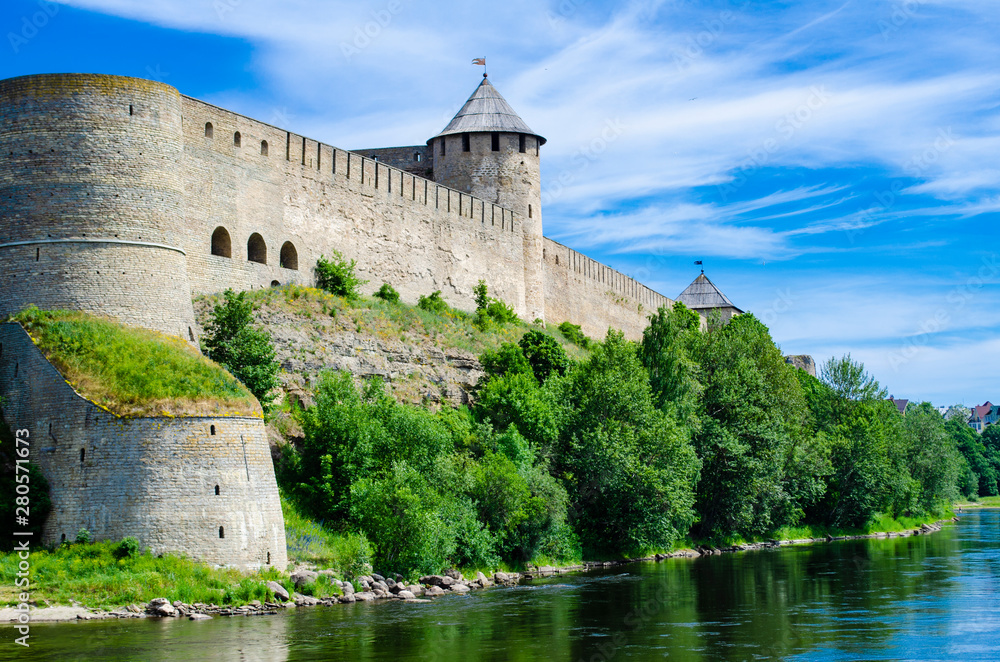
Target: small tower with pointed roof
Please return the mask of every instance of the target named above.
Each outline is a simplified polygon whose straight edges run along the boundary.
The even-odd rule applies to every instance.
[[[545,143],[545,138],[534,132],[485,77],[461,109],[442,131],[426,142],[433,159],[433,177],[436,182],[510,209],[519,214],[523,223],[525,276],[524,308],[526,319],[545,318],[542,261],[543,251],[540,173],[540,146]]]
[[[721,321],[726,322],[743,311],[735,306],[703,272],[675,299],[687,307],[699,313],[703,317],[708,318],[716,311],[720,312]]]

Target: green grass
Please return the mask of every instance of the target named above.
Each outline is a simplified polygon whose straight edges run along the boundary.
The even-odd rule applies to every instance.
[[[249,391],[234,377],[181,339],[142,329],[126,327],[116,322],[78,312],[41,310],[31,307],[9,319],[23,325],[38,347],[76,390],[96,404],[118,415],[260,415],[259,404]]]
[[[159,597],[191,603],[226,605],[241,605],[253,600],[270,601],[274,597],[264,584],[271,579],[282,584],[290,591],[293,587],[288,578],[273,568],[249,575],[234,569],[219,569],[175,555],[154,556],[149,553],[118,559],[114,552],[119,544],[110,540],[94,543],[63,545],[51,550],[32,550],[30,557],[33,601],[41,605],[69,604],[75,600],[87,606],[109,609],[130,604],[142,604]],[[0,604],[16,605],[16,592],[14,581],[19,561],[17,553],[0,554]]]
[[[956,507],[969,508],[996,508],[1000,507],[1000,496],[985,496],[983,497],[979,497],[977,501],[973,502],[963,502],[956,504]]]
[[[363,533],[340,533],[332,531],[302,514],[290,500],[282,496],[282,510],[285,524],[286,542],[289,561],[293,563],[307,563],[322,569],[332,569],[339,578],[351,580],[372,571],[371,562],[374,551]]]

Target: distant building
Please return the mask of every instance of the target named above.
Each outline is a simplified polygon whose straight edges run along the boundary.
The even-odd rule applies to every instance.
[[[981,434],[987,427],[995,423],[1000,415],[1000,408],[988,401],[982,405],[972,407],[972,412],[968,424],[977,432]]]
[[[709,318],[714,312],[719,311],[722,322],[727,322],[733,317],[744,312],[738,308],[706,277],[703,271],[678,297],[677,301],[683,302],[686,307],[699,313],[702,317]]]
[[[893,397],[895,396],[890,396],[889,401],[893,403],[901,414],[905,415],[905,411],[909,400],[907,399],[897,399]]]

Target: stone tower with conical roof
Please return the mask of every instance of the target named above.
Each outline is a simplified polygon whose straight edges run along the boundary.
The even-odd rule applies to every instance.
[[[675,299],[706,318],[710,317],[713,313],[718,312],[720,316],[720,321],[727,322],[733,317],[744,312],[738,308],[721,291],[703,272]]]
[[[546,140],[528,126],[490,82],[486,76],[457,114],[442,131],[426,143],[432,155],[434,181],[515,211],[523,217],[524,254],[525,316],[528,321],[545,317],[543,271],[542,267],[543,249],[540,173],[540,147]]]

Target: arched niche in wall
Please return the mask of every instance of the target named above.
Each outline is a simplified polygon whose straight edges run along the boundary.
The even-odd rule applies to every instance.
[[[297,251],[292,243],[286,241],[282,246],[280,251],[279,264],[281,267],[294,270],[298,270],[298,264]]]
[[[258,233],[253,233],[250,237],[247,244],[247,260],[263,264],[267,264],[267,252],[266,245],[262,236]]]
[[[231,237],[227,230],[223,227],[219,225],[212,234],[211,245],[211,254],[224,257],[231,258]]]

